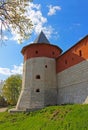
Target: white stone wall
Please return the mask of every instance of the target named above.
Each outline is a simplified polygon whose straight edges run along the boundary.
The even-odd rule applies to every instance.
[[[84,60],[86,61],[83,61],[80,63],[69,68],[68,69],[61,72],[57,74],[58,86],[58,104],[74,103],[88,103],[88,60]]]
[[[56,63],[55,59],[43,57],[40,58],[38,57],[36,58],[32,58],[28,60],[24,63],[23,74],[23,79],[22,90],[17,104],[16,109],[20,110],[33,109],[42,108],[47,105],[52,105],[56,104],[57,100],[57,91],[56,87],[57,89],[56,74]],[[40,79],[36,79],[36,75],[40,75]],[[40,92],[36,92],[36,91],[38,88]]]

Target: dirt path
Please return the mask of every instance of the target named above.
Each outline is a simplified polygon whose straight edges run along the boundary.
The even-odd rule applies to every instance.
[[[0,108],[0,112],[5,112],[7,109],[8,108]]]

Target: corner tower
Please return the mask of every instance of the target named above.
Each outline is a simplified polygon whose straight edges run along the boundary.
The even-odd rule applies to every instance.
[[[16,108],[18,110],[24,111],[29,110],[29,111],[32,110],[42,108],[45,106],[49,105],[53,105],[57,104],[57,87],[56,70],[56,58],[61,54],[62,50],[58,47],[54,45],[51,45],[50,43],[46,37],[42,31],[36,39],[35,39],[34,43],[30,44],[30,45],[23,47],[22,52],[24,58],[23,75],[22,88],[20,96],[18,100],[18,102]]]

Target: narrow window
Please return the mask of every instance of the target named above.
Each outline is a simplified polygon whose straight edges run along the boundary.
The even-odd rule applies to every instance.
[[[35,53],[38,54],[38,53],[37,49]]]
[[[67,64],[67,60],[65,60],[65,64]]]
[[[36,89],[36,92],[40,92],[40,89]]]
[[[36,75],[36,79],[40,79],[40,75]]]
[[[82,56],[82,51],[80,49],[79,54],[79,56]]]
[[[47,68],[47,65],[45,65],[45,68]]]

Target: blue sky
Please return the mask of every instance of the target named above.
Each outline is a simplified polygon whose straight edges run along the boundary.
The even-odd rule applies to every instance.
[[[7,33],[6,34],[7,38],[8,36],[8,41],[5,42],[5,45],[1,46],[0,47],[0,80],[3,79],[5,79],[12,74],[16,74],[17,73],[22,74],[22,69],[23,57],[21,53],[19,52],[22,50],[23,46],[27,45],[34,41],[37,36],[42,29],[51,43],[59,46],[63,51],[63,52],[67,50],[68,49],[82,38],[88,34],[88,0],[47,0],[41,0],[43,1],[38,0],[34,0],[33,4],[32,2],[28,9],[28,17],[31,18],[32,21],[34,25],[34,28],[31,36],[28,40],[23,42],[22,44],[18,44],[17,39],[18,36],[16,35],[14,36]]]

